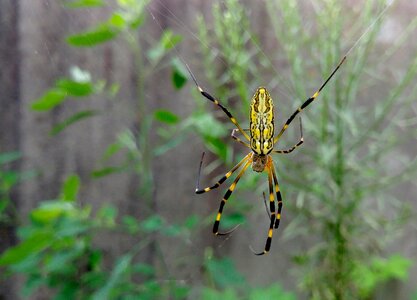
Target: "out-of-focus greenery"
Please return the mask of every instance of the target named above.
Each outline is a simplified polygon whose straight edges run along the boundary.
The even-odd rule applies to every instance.
[[[97,179],[119,172],[128,172],[137,175],[139,179],[138,194],[147,216],[140,220],[130,215],[119,216],[115,207],[105,205],[94,214],[90,205],[79,205],[78,192],[83,183],[77,175],[68,176],[57,199],[45,201],[31,211],[29,223],[17,230],[20,243],[0,255],[0,266],[4,271],[2,276],[24,275],[25,281],[21,295],[28,297],[41,288],[49,288],[53,293],[53,299],[181,299],[192,297],[203,299],[262,299],[269,298],[295,300],[295,295],[283,291],[277,283],[265,288],[251,286],[236,269],[230,259],[217,260],[210,252],[203,260],[204,279],[200,284],[194,285],[186,280],[174,278],[164,268],[164,257],[156,253],[156,262],[150,263],[143,254],[146,248],[155,248],[155,238],[160,237],[180,239],[186,244],[193,231],[198,230],[197,217],[192,214],[180,224],[170,224],[153,210],[154,175],[150,162],[182,142],[182,138],[178,133],[193,128],[202,133],[207,146],[225,160],[231,154],[220,140],[227,132],[217,120],[208,112],[201,110],[184,120],[169,110],[162,108],[152,111],[148,107],[145,96],[146,81],[157,68],[171,67],[172,72],[171,81],[175,89],[182,89],[187,80],[186,70],[177,57],[171,58],[166,55],[181,41],[181,37],[168,29],[163,31],[159,40],[148,42],[151,46],[143,47],[144,39],[142,25],[147,15],[145,8],[149,1],[117,0],[115,9],[108,19],[83,32],[69,36],[66,40],[69,45],[80,49],[92,47],[116,40],[126,42],[133,55],[138,74],[137,86],[138,108],[137,130],[126,129],[117,136],[115,141],[104,150],[99,167],[90,174]],[[51,88],[31,104],[31,109],[37,113],[48,112],[60,105],[69,105],[72,99],[88,100],[90,96],[100,94],[104,99],[117,96],[119,84],[94,79],[88,71],[72,66],[69,77],[59,78]],[[118,235],[128,235],[134,243],[130,250],[113,259],[102,249],[95,244],[94,239],[97,234]],[[80,111],[55,125],[50,132],[53,137],[73,124],[105,112],[92,109]],[[62,2],[71,9],[100,8],[107,4],[103,1],[79,0]],[[126,154],[122,164],[112,165],[112,158],[119,153]],[[233,215],[224,221],[231,226],[242,219]],[[158,144],[152,143],[150,137],[152,129],[159,135]],[[202,266],[194,265],[197,270]]]
[[[19,159],[21,155],[17,152],[8,152],[4,153],[0,153],[0,226],[5,226],[12,225],[15,213],[15,209],[10,198],[10,194],[12,189],[20,180],[20,174],[15,171],[6,168],[7,165]],[[13,211],[12,216],[10,212],[11,208]]]
[[[312,299],[370,299],[379,285],[391,279],[406,280],[411,261],[398,254],[390,255],[384,252],[409,219],[411,204],[395,196],[395,188],[413,178],[417,171],[416,156],[400,156],[399,152],[407,143],[413,129],[401,126],[401,119],[410,117],[409,106],[415,97],[417,89],[412,86],[417,74],[417,55],[413,56],[401,76],[386,81],[387,90],[373,94],[376,99],[366,99],[374,86],[381,85],[381,79],[371,74],[383,73],[383,67],[416,27],[415,20],[383,55],[379,55],[374,45],[379,32],[385,21],[382,17],[369,31],[349,54],[347,61],[314,103],[302,114],[307,142],[298,150],[297,159],[277,157],[280,162],[278,170],[284,198],[284,223],[286,212],[291,211],[294,215],[284,235],[289,238],[307,238],[313,241],[308,248],[300,250],[294,257],[300,287]],[[281,111],[288,116],[315,91],[357,39],[375,19],[377,15],[387,4],[383,1],[365,1],[358,12],[352,12],[339,0],[314,2],[308,11],[315,14],[314,23],[307,27],[300,3],[294,0],[265,2],[275,37],[281,47],[272,61],[281,62],[283,55],[289,63],[284,70],[290,74],[285,84],[270,61],[269,71],[257,40],[248,25],[248,13],[237,0],[227,0],[213,6],[213,21],[199,20],[199,38],[204,56],[205,76],[209,78],[213,93],[230,106],[239,120],[246,117],[250,96],[247,91],[269,82],[273,94],[288,96],[289,92],[295,99],[289,108],[279,105]],[[398,162],[394,170],[386,164]],[[227,99],[237,99],[235,106]],[[273,88],[280,84],[284,91]],[[245,86],[245,92],[240,88],[243,82]]]
[[[18,234],[21,241],[18,245],[4,252],[0,258],[0,266],[7,266],[7,272],[11,274],[18,273],[24,274],[26,278],[23,295],[28,296],[39,287],[45,286],[57,291],[53,299],[79,299],[90,298],[95,299],[134,298],[138,295],[145,299],[165,298],[169,295],[177,299],[184,298],[190,288],[181,282],[173,280],[158,282],[154,267],[140,260],[140,252],[152,242],[153,235],[159,233],[170,236],[186,236],[194,224],[191,219],[185,220],[184,224],[172,227],[158,216],[152,216],[141,221],[129,216],[122,216],[118,221],[116,208],[109,206],[103,206],[96,214],[92,215],[90,206],[79,206],[76,201],[80,183],[79,178],[73,175],[68,177],[63,186],[59,200],[46,201],[30,212],[30,224],[19,228]],[[101,232],[122,232],[133,235],[141,235],[142,239],[129,251],[116,259],[110,270],[104,266],[103,259],[105,252],[93,244],[94,236]]]
[[[110,206],[104,206],[93,216],[90,205],[80,206],[77,202],[80,179],[76,176],[71,174],[64,183],[58,200],[45,201],[31,212],[29,224],[19,228],[18,234],[21,242],[16,246],[5,251],[0,257],[0,267],[8,267],[5,275],[24,274],[26,279],[22,292],[22,296],[29,296],[40,287],[48,287],[54,291],[53,299],[184,299],[194,294],[200,299],[246,299],[257,300],[271,298],[289,300],[295,299],[294,295],[283,291],[277,284],[265,288],[251,287],[237,271],[230,259],[216,260],[208,251],[204,264],[206,285],[194,287],[186,281],[168,277],[161,278],[154,266],[146,261],[146,257],[141,256],[141,252],[153,242],[153,237],[159,234],[166,237],[189,238],[190,232],[195,226],[196,219],[190,217],[180,225],[170,225],[159,216],[155,215],[143,220],[139,220],[127,215],[119,217],[115,208]],[[104,263],[105,251],[92,243],[96,234],[105,232],[122,233],[133,236],[140,235],[142,239],[128,251],[116,259],[109,269]]]
[[[12,165],[18,162],[21,158],[21,153],[17,152],[5,152],[0,154],[0,227],[10,227],[10,228],[19,224],[18,216],[15,204],[11,198],[12,191],[19,183],[25,180],[32,178],[34,176],[34,172],[28,171],[20,172],[13,170]]]
[[[92,213],[91,207],[79,205],[78,191],[82,183],[76,174],[68,177],[57,200],[45,201],[31,212],[29,224],[19,228],[20,243],[0,255],[0,265],[7,275],[23,274],[26,279],[22,293],[28,297],[38,288],[47,287],[54,291],[56,299],[84,298],[107,299],[284,299],[295,299],[295,294],[285,292],[277,283],[266,287],[252,287],[236,269],[230,258],[216,259],[208,248],[202,264],[203,278],[202,283],[173,278],[163,268],[163,257],[157,255],[158,262],[150,264],[141,254],[154,243],[156,236],[186,241],[199,227],[196,216],[192,215],[180,224],[170,224],[154,212],[152,204],[155,186],[151,161],[183,142],[183,132],[192,128],[200,136],[206,148],[219,157],[209,164],[208,171],[224,163],[229,166],[234,162],[233,146],[224,140],[232,126],[226,117],[200,95],[196,96],[196,110],[184,120],[165,107],[150,111],[146,101],[146,82],[157,68],[171,67],[171,84],[176,89],[182,89],[189,78],[179,58],[167,56],[183,38],[168,29],[163,31],[159,40],[149,42],[150,47],[145,46],[143,26],[147,13],[145,8],[149,1],[117,0],[114,11],[104,22],[66,39],[70,46],[82,49],[113,41],[125,42],[131,51],[138,74],[137,82],[138,108],[137,130],[125,129],[103,152],[100,167],[91,172],[93,177],[99,179],[117,172],[130,172],[139,178],[138,194],[145,205],[147,215],[139,220],[131,216],[118,214],[114,207],[104,206],[96,213]],[[406,280],[411,261],[399,254],[386,253],[387,246],[409,219],[410,213],[407,202],[396,199],[393,188],[411,178],[417,170],[415,158],[402,157],[397,154],[406,141],[408,128],[400,128],[396,121],[409,116],[407,109],[417,91],[411,84],[416,79],[417,59],[413,59],[403,74],[387,83],[387,90],[375,95],[376,100],[365,104],[363,98],[381,79],[373,77],[364,82],[365,75],[382,72],[384,64],[402,43],[397,43],[383,55],[376,57],[375,41],[383,22],[383,17],[352,51],[346,63],[314,103],[303,114],[306,143],[293,156],[280,158],[278,172],[284,198],[284,216],[291,211],[293,217],[284,234],[289,238],[304,238],[310,241],[307,248],[297,251],[293,258],[298,287],[311,299],[371,299],[380,284],[393,279]],[[263,52],[260,39],[253,33],[250,14],[238,0],[226,0],[213,6],[211,23],[199,16],[198,23],[198,39],[201,49],[202,68],[208,91],[219,98],[247,128],[247,116],[251,93],[260,85],[265,85],[274,94],[282,96],[292,104],[278,103],[283,115],[288,116],[317,88],[343,55],[383,8],[383,2],[368,0],[360,12],[354,13],[337,0],[313,2],[314,24],[307,29],[299,3],[294,0],[265,2],[270,18],[270,25],[280,46],[275,57],[268,58]],[[49,111],[59,105],[69,105],[68,100],[86,98],[99,93],[109,97],[117,96],[119,84],[95,79],[88,71],[73,67],[69,78],[57,78],[54,86],[32,103],[34,111]],[[135,242],[131,249],[112,261],[93,240],[98,233],[129,235]],[[229,227],[245,221],[249,204],[232,200],[222,226]],[[55,136],[72,124],[103,112],[84,109],[51,128],[51,134]],[[254,190],[260,199],[265,186],[253,172],[247,172],[239,185],[239,190]],[[98,0],[61,1],[71,9],[100,9],[107,2]],[[11,187],[16,183],[12,173],[2,178],[0,217]],[[281,63],[284,59],[288,62],[281,71],[290,75],[285,80],[273,67],[274,63]],[[394,174],[387,164],[395,153],[399,165]],[[119,165],[112,165],[113,155],[125,153],[125,160]],[[157,143],[151,143],[151,130],[155,130],[159,138]]]
[[[414,178],[417,171],[416,155],[410,157],[398,155],[399,149],[407,144],[409,128],[402,128],[396,123],[406,116],[417,91],[412,85],[417,76],[417,54],[412,57],[402,76],[387,82],[387,90],[375,95],[375,100],[366,102],[368,93],[381,82],[373,76],[366,81],[367,65],[374,68],[372,74],[380,72],[384,64],[389,62],[389,57],[384,56],[378,57],[374,45],[379,32],[386,19],[381,18],[352,52],[339,74],[305,116],[306,139],[312,142],[302,151],[301,158],[296,163],[284,164],[284,181],[291,183],[290,199],[295,199],[290,206],[296,213],[285,235],[293,237],[306,236],[316,239],[315,243],[295,256],[301,280],[300,285],[314,299],[354,299],[371,297],[378,284],[392,278],[405,279],[412,261],[394,255],[384,261],[386,248],[410,217],[410,203],[395,196],[395,187]],[[320,35],[302,28],[300,10],[295,1],[269,3],[269,12],[280,11],[282,23],[274,25],[276,36],[279,41],[298,40],[296,43],[285,42],[283,47],[292,68],[293,79],[297,82],[308,82],[306,75],[312,66],[321,71],[322,79],[327,76],[350,45],[345,43],[347,33],[358,37],[375,19],[376,13],[385,7],[385,1],[366,1],[364,7],[355,15],[355,24],[349,24],[346,17],[350,12],[344,9],[342,1],[325,1],[316,8],[316,28]],[[307,45],[314,51],[309,61],[302,58]],[[315,87],[294,85],[299,95],[306,95],[303,89]],[[394,169],[386,165],[394,160],[398,164]],[[345,32],[350,25],[353,30]]]

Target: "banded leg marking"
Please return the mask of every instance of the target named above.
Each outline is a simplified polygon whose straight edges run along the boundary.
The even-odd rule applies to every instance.
[[[282,207],[283,207],[283,203],[281,194],[279,186],[274,165],[272,163],[271,172],[272,173],[275,186],[275,190],[277,199],[278,209],[276,217],[275,222],[274,228],[277,230],[280,224]]]
[[[190,74],[197,88],[202,95],[216,105],[220,107],[223,111],[229,118],[232,123],[241,131],[245,138],[249,141],[250,139],[249,135],[243,130],[237,121],[233,116],[228,110],[228,109],[221,104],[218,100],[207,92],[203,90],[201,86],[198,83],[196,79],[188,65],[186,63],[186,67]]]
[[[246,162],[249,158],[251,154],[251,152],[247,155],[237,164],[228,172],[217,182],[212,186],[201,189],[200,188],[200,182],[201,170],[204,157],[205,152],[203,152],[199,168],[197,181],[196,186],[196,191],[195,189],[196,194],[200,194],[211,191],[212,190],[219,187],[222,183],[232,175],[236,170],[240,168],[242,164]]]
[[[263,251],[258,253],[253,253],[256,255],[263,255],[269,252],[271,245],[273,233],[274,225],[276,218],[275,203],[272,179],[272,168],[268,168],[268,177],[269,191],[270,211],[270,224],[267,238],[264,250]]]
[[[296,149],[298,147],[303,144],[304,140],[303,136],[302,125],[301,117],[299,118],[300,122],[300,134],[301,136],[299,142],[295,145],[289,149],[287,150],[275,150],[271,152],[275,153],[286,154],[290,153]]]
[[[224,206],[229,198],[233,192],[237,184],[241,177],[247,169],[249,166],[251,162],[251,160],[247,160],[245,164],[242,169],[228,189],[223,198],[220,204],[220,205],[216,219],[213,226],[213,234],[218,235],[225,235],[229,234],[236,229],[236,227],[229,231],[223,233],[219,232],[219,226]]]
[[[345,55],[330,75],[316,92],[301,105],[290,117],[286,122],[279,133],[278,134],[274,139],[274,144],[276,143],[288,127],[290,123],[294,120],[295,116],[299,114],[299,113],[316,99],[322,90],[327,84],[334,75],[345,61],[346,59],[346,55]]]

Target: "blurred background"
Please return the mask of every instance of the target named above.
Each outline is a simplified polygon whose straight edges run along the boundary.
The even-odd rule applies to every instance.
[[[377,17],[389,3],[381,0],[190,1],[182,0],[49,0],[27,1],[0,0],[0,299],[264,299],[417,299],[416,172],[417,96],[417,2],[394,0],[381,18]],[[275,102],[275,126],[278,131],[295,109],[313,94],[349,50],[348,59],[313,104],[302,113],[305,144],[292,153],[273,155],[284,203],[280,228],[275,230],[270,253],[261,257],[253,255],[250,249],[263,250],[270,222],[263,194],[268,192],[267,175],[247,170],[224,209],[220,226],[223,231],[240,225],[232,234],[217,238],[210,233],[223,195],[234,178],[209,193],[195,195],[195,188],[202,151],[206,151],[201,180],[203,187],[212,185],[250,151],[229,137],[234,126],[220,109],[199,94],[185,66],[186,62],[201,86],[230,110],[244,128],[248,128],[249,102],[257,87],[266,86]],[[300,139],[298,119],[294,121],[275,147],[287,150]]]

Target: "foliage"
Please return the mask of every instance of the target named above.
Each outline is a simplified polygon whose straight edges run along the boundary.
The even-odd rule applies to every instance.
[[[406,158],[398,155],[400,147],[406,144],[411,129],[398,126],[401,118],[410,117],[409,106],[415,97],[417,90],[411,86],[417,75],[417,62],[415,54],[402,76],[386,84],[387,90],[377,95],[370,105],[363,102],[363,96],[379,83],[373,76],[365,85],[366,65],[377,69],[370,73],[382,73],[381,66],[389,62],[389,58],[406,38],[402,37],[384,56],[376,59],[375,41],[384,19],[377,22],[350,53],[347,61],[336,76],[320,95],[317,103],[308,108],[303,117],[307,145],[298,151],[298,160],[281,158],[279,175],[286,184],[284,199],[296,199],[295,203],[286,200],[286,211],[292,210],[295,216],[285,232],[286,237],[309,237],[317,241],[294,256],[300,287],[313,299],[355,299],[372,297],[378,284],[394,278],[405,280],[410,264],[409,260],[400,256],[394,256],[384,259],[384,251],[398,231],[410,218],[410,204],[399,200],[392,192],[396,186],[409,181],[417,171],[417,157]],[[385,8],[382,1],[366,1],[361,11],[351,18],[345,18],[352,12],[339,1],[333,0],[314,4],[315,23],[307,30],[302,5],[296,1],[266,1],[274,34],[282,49],[272,61],[281,61],[283,54],[288,62],[288,69],[290,82],[285,84],[271,62],[269,72],[262,69],[265,64],[265,54],[257,50],[257,41],[245,22],[245,9],[236,1],[230,0],[213,7],[213,23],[199,19],[199,39],[204,57],[205,73],[223,103],[239,94],[239,103],[232,113],[247,108],[248,95],[239,92],[239,84],[245,83],[245,90],[271,80],[264,76],[271,74],[277,79],[270,82],[274,94],[276,84],[280,83],[287,91],[276,90],[285,96],[289,94],[299,99],[289,108],[281,107],[285,115],[289,115],[320,85],[320,78],[327,77],[345,52],[376,18],[376,12]],[[399,163],[394,172],[387,165],[395,156]],[[252,54],[259,56],[256,70],[250,62],[258,60]],[[236,66],[235,57],[248,66]],[[349,20],[355,20],[354,26],[350,25]],[[221,61],[220,67],[211,67]],[[306,49],[312,49],[311,53],[306,53]],[[358,272],[364,277],[357,277]]]
[[[411,260],[407,259],[400,255],[396,254],[391,256],[387,259],[383,259],[379,257],[376,257],[366,265],[359,265],[354,268],[353,275],[355,284],[358,288],[359,294],[362,298],[369,298],[376,289],[378,285],[383,283],[391,279],[406,280],[408,276],[408,271],[412,264]]]
[[[147,83],[158,68],[171,67],[171,84],[176,91],[182,89],[188,80],[187,71],[180,60],[169,55],[183,38],[169,29],[163,30],[159,40],[147,41],[143,25],[147,14],[145,8],[149,1],[116,0],[114,9],[107,19],[66,39],[68,45],[80,51],[114,41],[126,43],[130,50],[137,70],[138,117],[134,129],[126,129],[118,134],[114,142],[105,149],[96,169],[90,173],[96,179],[119,172],[129,172],[139,179],[138,195],[146,211],[141,219],[128,215],[120,216],[114,207],[104,206],[95,215],[89,205],[79,205],[78,193],[82,183],[76,174],[68,177],[57,200],[43,202],[31,212],[29,224],[19,229],[20,243],[0,255],[0,265],[8,275],[23,274],[26,280],[23,292],[27,297],[40,287],[47,287],[54,291],[56,299],[80,298],[109,299],[181,299],[198,297],[202,299],[295,299],[294,294],[285,292],[278,284],[262,287],[252,287],[236,269],[230,258],[215,259],[209,251],[203,264],[204,278],[200,285],[171,277],[165,268],[162,254],[157,251],[157,236],[187,240],[199,227],[196,216],[192,215],[181,224],[171,224],[153,211],[154,173],[151,162],[183,142],[185,132],[194,131],[201,136],[206,148],[219,157],[207,167],[211,171],[224,162],[229,165],[234,161],[233,148],[225,139],[232,126],[208,109],[200,95],[196,96],[197,109],[184,119],[166,108],[150,109],[146,96]],[[285,184],[284,199],[296,199],[295,203],[286,200],[285,210],[294,212],[295,216],[285,232],[285,237],[312,239],[310,245],[293,256],[300,289],[312,299],[370,299],[381,284],[393,279],[406,280],[411,261],[398,254],[387,255],[387,245],[409,219],[410,211],[405,201],[399,201],[392,191],[394,187],[409,180],[416,173],[416,159],[398,155],[409,130],[395,121],[410,117],[409,106],[417,90],[410,86],[417,74],[417,61],[414,57],[403,75],[391,80],[371,104],[363,102],[363,96],[377,84],[379,79],[373,77],[368,80],[367,64],[375,68],[374,73],[382,73],[382,67],[398,47],[398,43],[376,60],[375,40],[382,23],[378,22],[354,49],[338,75],[319,97],[318,102],[303,114],[307,145],[298,152],[298,160],[282,158],[279,175]],[[363,10],[350,18],[354,13],[335,0],[314,3],[314,26],[305,29],[303,9],[295,0],[266,2],[272,28],[281,48],[271,62],[262,51],[259,40],[253,33],[248,12],[238,0],[226,0],[213,5],[213,22],[198,18],[198,35],[204,72],[212,92],[242,121],[246,119],[250,93],[263,81],[272,92],[299,99],[291,104],[279,106],[288,116],[320,83],[320,79],[326,77],[355,38],[361,34],[382,7],[377,1],[366,1]],[[31,108],[36,111],[50,111],[61,105],[70,105],[72,99],[88,101],[89,97],[98,94],[113,97],[117,94],[119,85],[94,78],[88,71],[75,67],[70,70],[70,76],[57,79],[54,86],[33,102]],[[99,234],[117,235],[121,233],[128,236],[134,245],[116,258],[108,257],[106,251],[95,244],[93,239]],[[5,221],[3,212],[10,202],[10,190],[18,181],[17,172],[0,170],[0,222]],[[54,126],[49,133],[56,135],[74,123],[99,115],[100,111],[93,109],[79,111]],[[229,213],[222,224],[229,228],[244,221],[249,205],[232,201],[228,207]],[[71,9],[99,9],[108,3],[100,0],[61,1]],[[248,174],[242,180],[240,190],[254,190],[259,196],[266,185],[259,185],[257,177]],[[288,62],[280,71],[290,73],[287,83],[272,66],[277,62],[281,64],[283,58]],[[16,153],[0,155],[0,166],[19,157]],[[154,260],[151,265],[143,254],[146,248],[152,250]],[[387,164],[395,154],[399,162],[394,171]],[[113,158],[122,153],[124,158],[115,165]],[[150,139],[155,131],[159,140]],[[353,26],[345,20],[357,20]]]
[[[37,288],[47,287],[56,292],[54,299],[92,298],[96,299],[129,298],[153,299],[170,297],[174,299],[183,298],[188,294],[189,287],[179,281],[164,276],[161,283],[158,269],[144,261],[140,261],[140,253],[155,242],[155,236],[160,233],[169,236],[188,235],[194,223],[194,215],[177,226],[167,224],[159,215],[153,214],[151,206],[146,210],[149,216],[140,221],[131,216],[121,216],[118,222],[115,208],[103,206],[94,216],[90,206],[79,206],[76,201],[81,182],[77,175],[71,175],[65,182],[58,200],[46,201],[30,212],[30,224],[19,229],[20,243],[4,252],[0,258],[0,266],[3,266],[9,275],[24,274],[26,279],[23,293],[29,297]],[[144,84],[156,67],[162,63],[167,54],[182,39],[169,30],[165,30],[160,40],[155,42],[147,53],[140,46],[141,39],[136,39],[136,30],[140,29],[146,15],[144,11],[147,1],[136,1],[118,0],[116,9],[106,21],[100,22],[94,27],[67,38],[68,45],[75,47],[94,47],[118,38],[124,40],[130,48],[140,75],[138,79],[138,99],[140,114],[137,125],[141,132],[134,132],[127,129],[119,135],[116,142],[110,145],[103,155],[102,164],[108,163],[114,155],[124,149],[126,157],[125,162],[117,166],[106,166],[91,173],[96,178],[119,172],[128,172],[132,171],[138,175],[141,183],[139,190],[145,207],[151,204],[154,186],[152,181],[153,173],[150,164],[153,155],[161,155],[179,143],[179,139],[171,141],[173,126],[181,120],[175,114],[165,109],[160,109],[150,114],[145,100]],[[87,102],[90,96],[99,94],[112,97],[118,92],[118,85],[99,80],[92,80],[93,76],[87,71],[74,66],[70,71],[70,77],[59,78],[53,87],[32,103],[31,108],[36,111],[47,112],[61,105],[70,105],[66,100],[81,99]],[[95,245],[94,238],[98,233],[108,231],[113,235],[123,233],[131,235],[133,241],[138,234],[141,239],[134,247],[115,260],[112,267],[104,264],[113,258],[106,257],[106,252]],[[95,109],[79,111],[51,128],[50,134],[56,135],[72,124],[103,113]],[[177,89],[182,88],[186,81],[182,66],[175,60],[171,60],[173,86]],[[101,7],[107,4],[101,1],[64,1],[69,8]],[[150,130],[156,127],[163,143],[152,148],[150,141]],[[153,125],[156,120],[158,126]]]
[[[0,267],[7,267],[7,272],[11,274],[24,274],[26,279],[23,291],[24,296],[29,296],[37,289],[45,285],[55,291],[54,299],[80,299],[89,298],[96,299],[133,298],[140,295],[142,299],[166,298],[169,294],[175,299],[184,298],[189,291],[189,287],[175,280],[158,284],[154,267],[140,260],[140,254],[152,241],[152,236],[157,232],[170,236],[186,236],[190,229],[190,223],[185,221],[184,225],[171,226],[159,217],[155,216],[139,221],[132,217],[123,216],[122,222],[118,223],[116,210],[108,206],[99,210],[96,215],[92,215],[90,206],[81,207],[77,203],[77,194],[80,182],[78,176],[72,175],[67,178],[62,188],[60,199],[41,203],[38,207],[31,211],[29,224],[19,229],[20,243],[4,252],[0,257]],[[122,231],[133,235],[142,234],[143,238],[126,253],[117,258],[113,265],[110,269],[104,265],[105,251],[94,245],[94,236],[99,232],[105,231]]]
[[[220,299],[236,300],[239,299],[258,300],[265,299],[292,300],[296,299],[294,294],[286,292],[281,288],[279,284],[272,284],[266,287],[252,287],[246,280],[236,269],[231,259],[227,258],[221,259],[213,259],[211,256],[211,251],[207,251],[206,256],[206,260],[204,265],[207,277],[207,281],[211,282],[211,286],[204,286],[201,290],[199,299],[209,300]]]
[[[247,119],[247,108],[249,105],[250,93],[255,87],[250,78],[256,75],[256,55],[258,51],[251,42],[252,37],[250,29],[250,24],[244,7],[235,0],[230,1],[224,1],[224,9],[220,3],[214,3],[212,8],[213,22],[212,28],[208,28],[202,16],[198,16],[197,20],[198,26],[198,36],[200,44],[201,54],[203,58],[204,74],[204,78],[208,80],[210,85],[206,88],[220,100],[222,104],[228,107],[236,100],[237,105],[233,106],[233,113],[238,119],[243,121]],[[232,162],[232,147],[224,143],[223,138],[227,136],[229,142],[229,136],[225,130],[216,134],[202,131],[200,126],[197,125],[197,132],[202,136],[206,146],[223,161],[229,164]],[[218,126],[215,119],[213,121],[211,116],[204,116],[205,119],[203,124],[209,124],[205,128],[212,128],[213,126]],[[228,122],[220,126],[228,128],[230,133],[232,126]],[[213,112],[206,112],[209,105],[205,105],[204,111],[198,112],[201,115]],[[218,66],[217,61],[221,61],[222,65]],[[198,98],[199,102],[201,103],[201,98]]]
[[[202,58],[203,70],[200,75],[203,86],[225,106],[231,111],[234,116],[244,128],[248,128],[247,119],[249,105],[252,91],[257,87],[254,78],[261,77],[258,65],[261,61],[258,57],[261,52],[255,37],[251,32],[249,13],[238,0],[228,0],[221,3],[213,3],[212,10],[212,21],[205,20],[201,15],[197,15],[198,34],[197,38],[200,46],[198,57]],[[205,168],[206,173],[216,170],[219,165],[226,164],[226,168],[231,168],[235,161],[241,158],[242,154],[234,154],[234,146],[231,142],[230,133],[234,127],[225,116],[223,112],[214,107],[199,94],[195,96],[198,107],[187,121],[189,126],[195,128],[196,133],[201,137],[205,147],[216,156],[211,161]],[[222,226],[229,229],[235,225],[245,223],[248,209],[253,205],[240,201],[228,201],[227,212],[222,218]],[[235,193],[245,190],[254,190],[259,182],[259,175],[252,172],[247,172],[239,184],[239,188]]]
[[[213,284],[196,288],[181,280],[159,276],[155,267],[146,262],[141,254],[143,250],[151,244],[156,233],[167,237],[186,238],[195,225],[191,217],[179,225],[169,225],[160,216],[155,215],[141,221],[129,216],[123,216],[119,222],[115,208],[109,206],[101,208],[94,216],[89,205],[83,207],[77,204],[77,193],[79,186],[79,178],[71,174],[63,185],[60,200],[45,201],[32,211],[30,217],[30,224],[19,229],[20,243],[4,252],[0,257],[0,267],[7,267],[7,274],[24,274],[26,279],[22,292],[24,297],[28,297],[41,287],[47,287],[54,291],[53,299],[185,299],[191,294],[200,294],[200,299],[216,299],[213,297],[225,297],[225,299],[277,299],[290,300],[295,299],[294,295],[283,291],[278,285],[272,285],[266,288],[250,287],[229,259],[217,260],[207,256],[205,263],[207,281]],[[133,236],[141,234],[142,238],[127,252],[118,257],[111,267],[105,265],[106,252],[94,244],[94,237],[99,232],[123,232]]]
[[[354,299],[370,297],[375,290],[377,283],[393,278],[404,278],[411,262],[407,259],[391,257],[389,263],[383,264],[384,251],[398,230],[408,220],[410,205],[396,198],[392,192],[395,186],[408,181],[417,172],[417,161],[415,156],[410,158],[398,158],[399,146],[405,145],[407,136],[395,122],[405,116],[416,91],[408,88],[417,75],[417,56],[411,59],[403,76],[396,81],[370,106],[363,102],[363,89],[371,90],[378,82],[372,78],[363,86],[367,63],[375,67],[371,54],[377,55],[374,47],[377,34],[385,19],[381,19],[370,31],[353,50],[339,75],[320,97],[316,106],[304,115],[305,127],[311,144],[303,150],[301,159],[296,163],[284,164],[284,181],[290,182],[294,190],[290,194],[298,201],[291,207],[297,214],[285,234],[289,237],[303,236],[316,237],[317,243],[301,252],[298,262],[300,275],[303,279],[300,286],[307,291],[312,299]],[[343,22],[347,13],[340,1],[329,1],[322,3],[316,11],[317,28],[320,33],[317,39],[312,32],[302,29],[298,20],[302,19],[300,9],[295,1],[270,3],[269,11],[280,11],[282,23],[273,25],[278,40],[298,40],[284,48],[291,65],[294,82],[307,82],[305,75],[312,65],[321,70],[323,78],[328,75],[346,49],[343,31],[350,25]],[[384,3],[368,1],[363,10],[353,19],[364,26],[354,26],[352,36],[358,36],[375,19],[374,8],[381,12]],[[311,49],[320,49],[311,61],[301,60],[307,43]],[[395,155],[401,163],[395,171],[385,166]],[[296,85],[297,95],[305,95],[304,88]],[[359,271],[367,280],[358,281],[356,275]],[[386,123],[387,119],[395,121]]]
[[[12,168],[13,164],[17,162],[21,159],[21,153],[17,152],[5,152],[0,154],[0,227],[6,227],[16,225],[18,216],[17,214],[16,207],[11,198],[11,194],[14,188],[21,182],[30,178],[34,176],[33,172],[27,171],[17,171]]]
[[[276,285],[263,289],[244,285],[245,280],[236,270],[230,260],[207,259],[205,264],[208,281],[215,283],[211,286],[192,287],[186,282],[173,278],[165,271],[147,262],[144,250],[155,247],[155,237],[160,236],[189,239],[189,235],[198,228],[196,216],[192,215],[180,224],[169,224],[159,215],[152,212],[153,172],[150,161],[182,142],[182,137],[175,137],[177,132],[193,128],[200,128],[212,148],[226,160],[227,153],[216,137],[226,134],[219,122],[201,111],[184,120],[172,112],[163,108],[150,112],[145,97],[146,82],[157,66],[166,64],[167,55],[182,39],[170,30],[165,30],[158,41],[152,43],[146,52],[142,47],[142,40],[134,38],[133,30],[140,30],[145,16],[144,9],[146,2],[119,0],[117,8],[106,21],[98,23],[94,27],[68,37],[68,45],[76,47],[94,47],[118,38],[126,41],[132,52],[138,71],[138,91],[139,117],[137,121],[138,132],[126,129],[117,136],[116,141],[106,148],[99,163],[102,167],[92,171],[92,177],[99,178],[118,172],[131,172],[138,175],[140,181],[139,192],[142,202],[146,204],[148,216],[140,220],[128,215],[118,216],[116,209],[110,206],[104,206],[94,215],[89,205],[80,206],[77,195],[82,183],[77,175],[68,176],[62,187],[58,200],[45,201],[30,212],[30,223],[19,229],[19,244],[5,251],[0,257],[0,265],[8,275],[23,274],[26,280],[22,292],[24,296],[31,296],[38,289],[47,287],[54,292],[54,299],[138,299],[185,299],[191,293],[198,294],[204,299],[210,299],[215,295],[231,294],[242,299],[263,299],[267,298],[294,299],[292,295],[285,292]],[[34,111],[47,112],[61,105],[71,105],[67,100],[77,99],[86,101],[93,95],[115,96],[119,85],[93,79],[93,74],[75,67],[70,70],[70,77],[59,78],[53,87],[32,103],[31,107]],[[130,250],[113,259],[93,241],[96,234],[120,235],[127,234],[134,243]],[[51,136],[58,134],[69,126],[90,117],[100,115],[100,111],[93,109],[80,111],[55,125],[50,132]],[[169,64],[172,69],[172,84],[175,89],[181,89],[187,81],[186,71],[179,59],[172,59]],[[101,7],[106,4],[101,1],[64,1],[69,8]],[[150,141],[150,133],[156,128],[161,143],[157,146]],[[112,165],[112,157],[123,152],[125,159],[117,165]],[[240,220],[237,215],[225,220],[230,226]],[[156,254],[156,258],[163,263],[163,258]],[[221,285],[218,280],[220,275],[223,280]],[[232,280],[233,284],[226,286]]]
[[[0,153],[0,226],[7,224],[11,222],[11,217],[6,210],[10,209],[11,202],[10,195],[12,189],[19,181],[19,174],[15,171],[6,169],[7,164],[17,160],[20,158],[20,154],[17,152],[10,152],[6,153]]]

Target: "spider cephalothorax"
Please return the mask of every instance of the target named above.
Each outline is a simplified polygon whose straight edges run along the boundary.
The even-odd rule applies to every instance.
[[[252,163],[252,167],[253,171],[258,172],[263,172],[269,159],[271,159],[269,155],[261,155],[254,153],[253,152]]]

